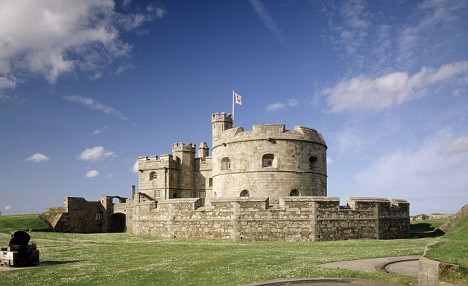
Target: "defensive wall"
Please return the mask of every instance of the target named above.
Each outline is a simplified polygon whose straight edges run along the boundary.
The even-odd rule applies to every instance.
[[[409,237],[409,203],[403,200],[392,200],[377,198],[349,198],[346,207],[340,207],[338,198],[330,197],[290,197],[280,198],[278,205],[270,206],[268,198],[213,198],[207,205],[203,206],[200,199],[194,198],[155,202],[150,201],[136,204],[127,209],[131,213],[127,219],[127,231],[134,234],[176,239],[212,239],[258,241],[324,241],[354,239],[384,239],[405,238]]]
[[[40,216],[54,231],[61,232],[84,233],[95,233],[121,231],[125,231],[126,217],[126,199],[116,196],[102,196],[99,201],[88,201],[80,197],[66,197],[64,200],[64,207],[49,208]],[[119,204],[113,204],[113,198],[119,199]]]

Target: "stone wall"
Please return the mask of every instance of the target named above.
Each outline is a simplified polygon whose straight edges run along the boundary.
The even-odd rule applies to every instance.
[[[88,201],[83,198],[77,197],[66,197],[64,200],[64,208],[52,208],[45,211],[41,216],[51,227],[55,231],[60,232],[87,233],[110,232],[110,221],[113,210],[112,197],[101,197],[100,201]]]
[[[406,201],[369,198],[351,198],[346,207],[339,207],[339,198],[317,197],[288,197],[280,199],[280,205],[269,206],[269,198],[224,198],[212,199],[208,205],[201,207],[201,199],[180,199],[158,202],[148,202],[141,204],[136,204],[131,207],[131,219],[127,219],[127,231],[139,235],[145,235],[168,238],[241,240],[254,241],[322,241],[352,239],[378,239],[401,238],[409,237],[409,205]]]

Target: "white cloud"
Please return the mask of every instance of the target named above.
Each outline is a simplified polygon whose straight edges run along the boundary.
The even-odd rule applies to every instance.
[[[17,83],[16,82],[15,80],[7,77],[3,76],[0,75],[0,90],[10,88],[8,89],[13,89],[15,88]]]
[[[109,126],[107,125],[103,127],[104,128],[94,130],[92,133],[93,135],[97,135],[101,133],[105,130],[109,128]]]
[[[100,146],[96,146],[92,148],[88,148],[78,155],[78,159],[86,161],[98,161],[106,159],[115,157],[115,154],[111,151],[106,151],[104,147]]]
[[[15,76],[23,77],[28,74],[37,74],[46,78],[50,83],[54,83],[60,76],[78,69],[83,71],[98,70],[115,59],[129,56],[132,47],[121,40],[119,30],[123,28],[127,30],[134,29],[155,18],[163,18],[166,11],[162,8],[151,7],[142,13],[133,13],[121,14],[115,11],[115,4],[113,0],[95,0],[81,1],[65,0],[59,1],[55,0],[29,1],[4,0],[0,2],[0,88],[4,87],[11,88],[16,84]]]
[[[25,161],[29,161],[35,163],[46,162],[50,160],[50,157],[48,157],[45,155],[40,153],[36,153],[25,159]]]
[[[273,19],[263,3],[259,0],[250,0],[250,4],[253,6],[254,10],[257,14],[263,21],[265,25],[270,32],[280,43],[284,45],[286,43],[285,38],[283,32],[278,26],[276,22]]]
[[[138,160],[136,160],[132,167],[132,169],[131,169],[133,173],[137,173],[138,171]]]
[[[288,104],[290,107],[294,107],[298,106],[299,103],[298,100],[294,99],[290,99],[289,101],[288,99]]]
[[[371,24],[369,18],[369,12],[367,11],[366,2],[361,0],[351,0],[349,1],[344,1],[339,3],[340,7],[336,7],[336,3],[329,1],[323,4],[323,8],[328,20],[329,27],[331,31],[329,38],[334,46],[345,52],[347,56],[355,56],[354,59],[358,59],[360,57],[357,57],[359,49],[363,46],[368,33],[368,28]]]
[[[84,106],[88,107],[93,110],[98,110],[103,112],[108,115],[112,115],[117,117],[123,120],[128,121],[129,119],[123,114],[119,111],[111,107],[105,105],[93,99],[87,97],[77,96],[65,96],[64,99],[68,101],[80,104]]]
[[[334,161],[331,157],[327,156],[326,159],[326,163],[329,164],[333,164],[334,162]]]
[[[286,110],[286,105],[282,103],[275,103],[268,105],[266,108],[267,112],[272,112],[280,110]]]
[[[10,210],[12,207],[11,205],[6,205],[5,208],[6,211]]]
[[[408,199],[418,208],[421,198],[431,198],[434,209],[437,209],[437,198],[442,197],[452,204],[466,203],[468,199],[468,164],[468,135],[456,136],[451,130],[446,129],[425,140],[420,148],[405,148],[382,156],[366,169],[356,175],[357,181],[361,183],[368,192],[376,196],[389,195]]]
[[[86,173],[86,177],[90,178],[95,177],[100,175],[100,173],[96,170],[92,170]]]
[[[266,111],[269,112],[274,112],[280,110],[287,110],[288,107],[296,107],[300,104],[299,103],[297,99],[290,99],[286,102],[288,103],[283,103],[279,102],[271,104],[266,107]]]
[[[465,76],[468,72],[468,61],[461,61],[442,66],[438,69],[434,69],[429,67],[423,67],[419,73],[410,76],[405,72],[396,72],[377,78],[371,78],[363,76],[355,77],[349,80],[338,83],[336,86],[322,90],[322,94],[326,96],[332,112],[341,112],[347,110],[379,110],[402,104],[405,102],[426,96],[426,89],[432,85],[440,83],[460,76]]]

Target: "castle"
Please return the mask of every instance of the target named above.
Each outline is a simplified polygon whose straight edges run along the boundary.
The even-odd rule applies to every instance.
[[[101,197],[100,201],[87,201],[82,198],[65,197],[64,207],[49,209],[41,216],[57,231],[74,232],[98,232],[125,231],[135,234],[169,238],[250,240],[316,241],[366,238],[373,239],[409,238],[409,203],[403,200],[393,200],[378,198],[349,198],[346,206],[340,206],[339,198],[327,197],[327,176],[326,153],[327,147],[322,135],[312,128],[296,126],[293,130],[286,130],[283,124],[270,124],[254,125],[251,131],[246,131],[241,127],[234,127],[232,115],[224,113],[212,114],[212,143],[211,156],[206,142],[201,143],[196,157],[196,145],[189,143],[177,143],[172,146],[172,154],[138,158],[138,193],[133,186],[131,199],[109,196]]]

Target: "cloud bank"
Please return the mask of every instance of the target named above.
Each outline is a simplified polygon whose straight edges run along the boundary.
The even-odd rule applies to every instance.
[[[429,67],[424,67],[417,73],[411,76],[404,72],[395,72],[376,78],[372,78],[364,76],[360,76],[338,83],[336,86],[322,90],[322,94],[326,96],[328,104],[333,112],[340,112],[350,110],[354,111],[363,110],[381,110],[413,100],[427,95],[427,89],[433,85],[459,78],[458,84],[468,86],[468,61],[461,61],[444,65],[437,69]]]
[[[356,175],[356,180],[364,186],[370,192],[384,195],[388,193],[405,198],[417,205],[421,202],[421,198],[428,196],[433,200],[443,196],[452,204],[460,204],[466,201],[467,196],[466,192],[468,185],[468,164],[468,135],[457,135],[450,129],[445,129],[433,135],[425,140],[420,148],[403,148],[382,156],[366,169]],[[440,192],[426,193],[435,189]]]
[[[90,0],[84,1],[62,0],[44,0],[40,1],[30,0],[19,1],[13,0],[5,0],[0,2],[0,88],[14,88],[26,74],[40,75],[50,83],[54,83],[61,75],[77,70],[94,72],[118,58],[128,57],[132,49],[131,45],[123,41],[120,36],[120,30],[132,30],[155,18],[163,18],[166,14],[165,9],[150,6],[142,13],[133,13],[121,14],[116,12],[114,0]]]

